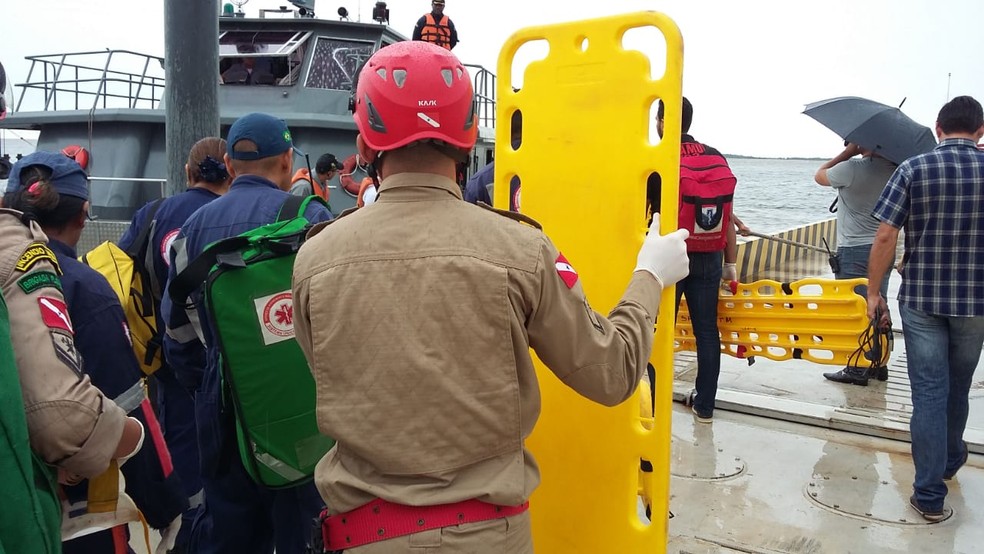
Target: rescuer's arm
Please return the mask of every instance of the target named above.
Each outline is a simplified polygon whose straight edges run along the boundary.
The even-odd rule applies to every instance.
[[[81,372],[81,360],[75,347],[74,334],[68,324],[58,324],[55,319],[45,319],[47,306],[62,307],[64,302],[56,266],[43,259],[34,259],[23,270],[0,269],[0,285],[8,305],[13,349],[21,384],[31,448],[44,461],[74,474],[90,477],[105,471],[111,459],[132,450],[136,444],[132,433],[124,433],[129,421],[124,412],[91,383],[88,377]],[[32,242],[24,237],[19,237],[20,246],[17,252],[11,250],[18,237],[14,234],[26,232],[28,228],[4,229],[0,234],[0,252],[13,252],[15,260],[30,247],[43,243],[45,236],[32,224],[40,242]]]
[[[685,242],[687,230],[679,230],[664,236],[658,234],[659,219],[657,215],[639,254],[636,269],[622,298],[606,318],[591,309],[576,274],[545,236],[543,240],[539,273],[539,295],[527,324],[530,344],[544,363],[566,384],[587,398],[606,405],[616,405],[631,395],[643,377],[651,352],[655,321],[663,288],[674,284],[689,272]]]
[[[726,246],[724,254],[724,265],[722,275],[722,279],[726,281],[737,281],[736,261],[737,255],[737,237],[735,219],[732,213],[732,220],[725,224],[726,232]]]
[[[831,186],[832,184],[828,174],[828,170],[847,160],[861,153],[861,149],[856,144],[848,143],[842,152],[830,160],[826,162],[819,168],[815,174],[815,181],[822,186]]]

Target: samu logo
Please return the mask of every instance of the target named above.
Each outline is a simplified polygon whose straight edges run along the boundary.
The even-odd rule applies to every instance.
[[[418,107],[436,107],[439,105],[438,104],[437,100],[418,100]]]

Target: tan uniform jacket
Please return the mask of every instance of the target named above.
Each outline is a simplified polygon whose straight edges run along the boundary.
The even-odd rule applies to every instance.
[[[47,238],[36,223],[26,226],[20,221],[20,212],[0,209],[0,285],[9,309],[11,336],[23,394],[31,447],[46,462],[85,477],[93,477],[105,471],[120,441],[126,416],[122,410],[90,383],[89,377],[77,372],[79,354],[75,348],[67,313],[61,314],[59,303],[63,306],[64,300],[56,274],[57,268],[54,256],[46,246]]]
[[[522,444],[533,428],[540,411],[539,389],[529,348],[567,385],[596,402],[614,406],[630,396],[643,375],[651,349],[661,287],[648,273],[635,273],[621,301],[606,319],[589,308],[579,281],[570,289],[557,271],[558,252],[541,230],[463,201],[456,183],[431,174],[400,174],[383,181],[377,203],[328,224],[304,244],[294,264],[295,331],[313,371],[317,389],[319,428],[338,442],[317,467],[316,482],[327,504],[334,513],[348,511],[376,497],[405,504],[428,505],[474,498],[505,505],[518,505],[527,499],[540,481],[537,466]]]

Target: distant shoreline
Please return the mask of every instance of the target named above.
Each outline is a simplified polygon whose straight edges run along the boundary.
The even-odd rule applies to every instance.
[[[744,159],[767,160],[791,160],[814,161],[825,161],[829,158],[813,157],[781,157],[759,156],[752,156],[733,154],[724,154],[726,159]]]

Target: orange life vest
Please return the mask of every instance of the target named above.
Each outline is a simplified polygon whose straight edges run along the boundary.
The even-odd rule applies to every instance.
[[[306,168],[302,168],[297,170],[292,178],[291,185],[292,186],[301,180],[310,182],[312,186],[312,193],[328,201],[329,191],[327,187],[318,182],[318,180],[312,177],[309,170]]]
[[[448,17],[443,14],[439,22],[435,21],[432,13],[425,14],[425,24],[421,29],[421,40],[435,44],[451,51],[451,31]]]

